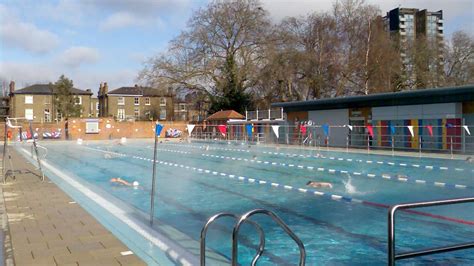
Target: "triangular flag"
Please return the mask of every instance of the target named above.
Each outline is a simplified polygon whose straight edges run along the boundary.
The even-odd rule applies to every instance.
[[[162,130],[164,126],[160,124],[156,124],[155,128],[155,132],[156,136],[160,136]]]
[[[391,134],[394,135],[395,135],[396,131],[396,129],[394,125],[390,125]]]
[[[279,136],[279,129],[280,125],[272,125],[273,132],[274,132],[278,140]]]
[[[467,125],[463,125],[463,127],[466,131],[468,134],[469,135],[471,135],[470,131]]]
[[[450,123],[446,123],[446,128],[453,128],[454,126],[454,125]]]
[[[428,130],[429,135],[432,137],[433,135],[433,126],[431,125],[427,125],[426,127]]]
[[[325,135],[328,136],[329,134],[329,125],[327,124],[323,124],[322,127]]]
[[[413,126],[410,125],[406,127],[409,129],[409,130],[412,137],[414,137],[414,133]]]
[[[253,129],[253,125],[251,124],[247,124],[246,127],[248,137],[251,137],[252,135]]]
[[[218,125],[218,129],[223,136],[225,136],[227,131],[227,129],[226,125]]]
[[[306,125],[301,125],[300,130],[302,134],[302,135],[306,135],[306,131],[307,127]]]
[[[370,125],[365,126],[367,127],[368,132],[371,137],[374,137],[373,127],[374,126]]]
[[[346,125],[346,127],[348,127],[351,132],[353,130],[353,126],[351,125]]]
[[[195,127],[195,125],[188,124],[187,126],[188,134],[190,135]]]

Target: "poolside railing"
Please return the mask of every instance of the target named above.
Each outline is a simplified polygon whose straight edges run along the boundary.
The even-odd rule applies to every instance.
[[[390,208],[388,212],[388,266],[394,266],[397,259],[399,260],[434,254],[442,253],[471,248],[474,248],[474,242],[470,242],[441,247],[432,248],[401,253],[397,254],[395,250],[395,215],[398,210],[405,210],[409,209],[426,207],[457,204],[465,203],[474,202],[474,196],[469,198],[463,198],[442,200],[423,202],[410,203],[402,204],[395,205]]]
[[[190,136],[191,138],[207,140],[219,140],[271,144],[281,144],[313,147],[317,149],[323,149],[331,147],[367,149],[368,151],[376,149],[381,150],[426,152],[457,153],[474,153],[474,137],[466,132],[463,125],[453,126],[448,130],[442,126],[432,126],[432,133],[422,126],[413,128],[413,135],[409,132],[406,126],[393,126],[394,131],[392,134],[387,126],[375,126],[371,135],[364,126],[352,126],[352,130],[345,126],[329,126],[325,130],[323,125],[306,126],[303,131],[301,126],[285,125],[279,125],[275,134],[274,124],[253,124],[251,133],[247,131],[247,124],[237,124],[233,123],[226,125],[226,133],[221,133],[217,125],[196,125]],[[474,125],[469,125],[468,128],[474,129]]]

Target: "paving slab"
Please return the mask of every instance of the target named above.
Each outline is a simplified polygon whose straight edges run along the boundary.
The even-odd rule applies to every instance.
[[[125,245],[78,204],[70,203],[75,201],[66,194],[46,177],[43,183],[37,176],[38,170],[17,153],[11,149],[12,156],[16,169],[22,172],[15,175],[16,180],[8,179],[6,184],[2,184],[1,201],[6,213],[9,242],[12,246],[11,253],[15,265],[146,265],[141,259],[134,254],[123,256],[120,252],[129,250]]]

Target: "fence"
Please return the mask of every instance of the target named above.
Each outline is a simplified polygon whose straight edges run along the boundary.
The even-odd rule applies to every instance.
[[[137,121],[121,122],[106,118],[91,119],[77,118],[69,118],[68,123],[68,138],[74,140],[80,138],[86,140],[118,139],[122,137],[131,138],[153,138],[155,131],[155,122],[149,121]],[[18,129],[8,129],[7,135],[10,140],[18,140],[21,133],[24,138],[31,138],[32,135],[39,139],[53,139],[66,140],[65,122],[59,123],[32,123],[33,135],[29,130],[29,124],[22,124],[22,132]],[[164,129],[161,134],[161,137],[165,137],[166,131],[171,128],[180,130],[185,137],[186,122],[159,122],[164,125]],[[98,121],[97,131],[94,133],[87,133],[87,123],[91,121]],[[5,135],[3,122],[0,126],[0,135]]]
[[[463,126],[450,126],[451,130],[444,130],[439,126],[432,126],[431,132],[421,127],[413,126],[413,136],[407,126],[372,126],[372,134],[366,126],[328,125],[297,126],[287,125],[253,124],[230,124],[217,126],[213,125],[196,125],[191,134],[191,138],[200,139],[215,139],[231,141],[238,141],[271,144],[283,144],[315,147],[320,149],[327,147],[359,148],[416,151],[467,153],[474,153],[474,137],[467,133]],[[468,128],[474,129],[474,125],[469,125]]]

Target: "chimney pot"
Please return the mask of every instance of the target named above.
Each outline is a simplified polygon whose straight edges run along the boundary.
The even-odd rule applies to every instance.
[[[9,89],[11,94],[15,91],[15,82],[13,81],[11,81],[9,85]]]

